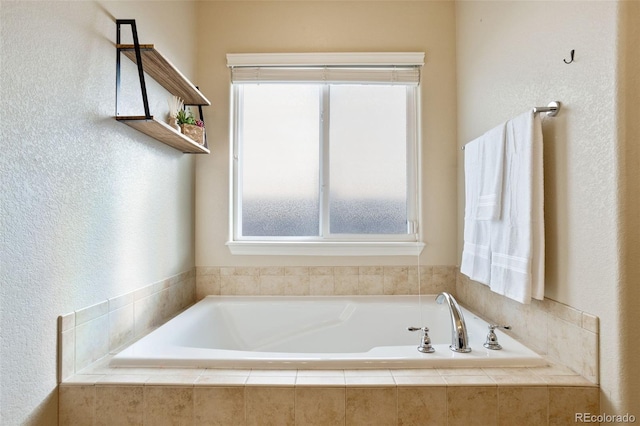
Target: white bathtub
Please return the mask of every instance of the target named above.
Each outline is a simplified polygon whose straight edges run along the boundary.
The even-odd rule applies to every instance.
[[[451,324],[448,306],[435,304],[435,295],[415,296],[349,296],[315,297],[260,296],[250,297],[228,296],[209,296],[113,357],[111,367],[137,367],[146,366],[169,367],[319,369],[465,367],[510,367],[537,366],[546,364],[544,359],[504,333],[497,331],[502,350],[487,350],[483,346],[488,329],[486,323],[467,310],[464,313],[472,352],[468,353],[455,353],[448,348],[451,343]],[[418,352],[420,332],[411,332],[406,329],[411,326],[428,326],[435,352],[428,354]]]

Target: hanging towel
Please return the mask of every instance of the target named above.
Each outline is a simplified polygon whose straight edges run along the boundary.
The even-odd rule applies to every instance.
[[[491,263],[490,232],[491,226],[489,221],[499,219],[501,212],[501,204],[503,180],[505,124],[504,123],[465,145],[465,191],[464,244],[461,265],[461,272],[476,281],[486,284],[490,283]]]
[[[544,299],[544,239],[543,194],[542,133],[540,118],[531,110],[511,120],[506,123],[504,177],[503,182],[501,216],[500,220],[491,222],[490,236],[491,258],[490,287],[493,291],[523,303],[529,303],[531,298]]]
[[[479,167],[478,180],[479,190],[475,216],[476,220],[496,220],[500,219],[503,182],[504,158],[505,134],[505,124],[501,124],[483,135],[477,142]]]

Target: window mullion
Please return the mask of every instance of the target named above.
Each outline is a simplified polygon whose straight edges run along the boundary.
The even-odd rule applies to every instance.
[[[330,148],[329,144],[330,124],[330,86],[326,84],[321,86],[320,93],[320,164],[320,209],[319,213],[320,217],[320,238],[327,238],[330,232],[329,223],[330,178]]]

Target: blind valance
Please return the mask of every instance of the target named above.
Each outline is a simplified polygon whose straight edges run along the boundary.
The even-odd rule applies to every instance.
[[[233,83],[285,83],[297,82],[304,83],[349,84],[365,83],[370,84],[387,84],[418,85],[420,80],[420,71],[424,61],[424,53],[347,53],[327,54],[323,53],[303,54],[227,54],[227,64],[231,71],[231,79]]]

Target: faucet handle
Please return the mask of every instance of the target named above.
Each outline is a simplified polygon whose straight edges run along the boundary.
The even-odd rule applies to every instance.
[[[499,350],[503,347],[498,343],[498,339],[496,334],[494,330],[497,328],[501,328],[503,329],[510,330],[512,326],[506,325],[491,324],[487,327],[489,328],[489,332],[483,345],[485,348],[493,350]]]
[[[408,327],[407,330],[413,332],[418,331],[422,331],[423,333],[420,344],[417,348],[417,350],[423,353],[432,353],[436,350],[432,346],[430,338],[428,334],[429,330],[426,326],[424,327]]]

